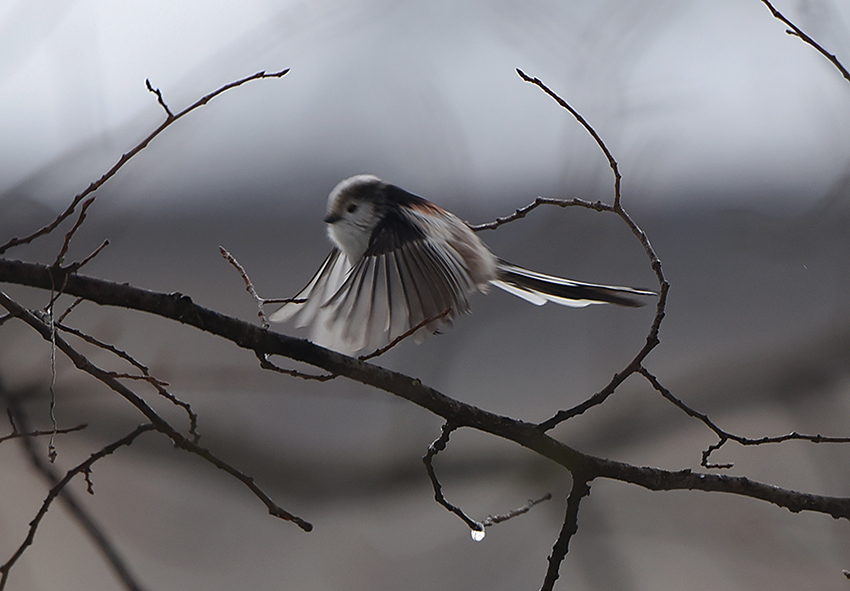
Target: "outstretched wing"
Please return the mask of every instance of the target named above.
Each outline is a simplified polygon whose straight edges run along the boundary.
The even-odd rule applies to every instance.
[[[269,318],[273,321],[280,322],[295,318],[298,326],[311,325],[311,338],[314,342],[348,353],[367,348],[371,350],[386,344],[419,325],[424,325],[412,336],[418,342],[448,323],[458,314],[469,311],[468,295],[476,288],[463,257],[438,233],[428,237],[416,223],[400,214],[388,214],[374,231],[368,249],[362,258],[352,266],[339,250],[333,250],[311,281],[295,298],[305,302],[285,304]]]

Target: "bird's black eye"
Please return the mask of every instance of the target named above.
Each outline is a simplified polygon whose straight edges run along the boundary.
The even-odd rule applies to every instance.
[[[348,205],[346,209],[348,213],[354,213],[357,209],[358,205],[357,204],[352,202]]]

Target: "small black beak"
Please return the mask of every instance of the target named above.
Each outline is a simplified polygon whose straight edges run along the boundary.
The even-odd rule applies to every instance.
[[[340,215],[336,213],[330,213],[325,216],[323,220],[325,223],[332,224],[342,219]]]

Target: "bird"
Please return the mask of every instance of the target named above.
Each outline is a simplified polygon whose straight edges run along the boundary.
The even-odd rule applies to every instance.
[[[402,337],[411,336],[417,342],[451,324],[456,316],[470,312],[470,296],[477,291],[485,293],[494,286],[536,305],[552,302],[574,308],[602,302],[631,307],[643,305],[638,297],[658,295],[650,290],[586,283],[531,271],[496,257],[470,227],[453,214],[432,202],[368,173],[344,179],[330,192],[324,219],[333,248],[305,288],[268,317],[273,322],[284,322],[294,319],[297,327],[311,326],[310,340],[317,344],[348,354],[393,343]]]

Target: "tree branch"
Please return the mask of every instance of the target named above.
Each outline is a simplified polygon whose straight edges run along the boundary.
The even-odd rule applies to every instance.
[[[829,53],[825,48],[804,32],[775,8],[769,0],[760,0],[768,9],[774,17],[790,28],[786,32],[791,35],[797,37],[807,44],[811,46],[827,59],[841,74],[850,83],[850,72],[841,63],[834,54]]]
[[[164,122],[128,152],[122,155],[116,164],[79,194],[75,196],[66,209],[56,217],[53,221],[29,235],[22,238],[13,238],[0,247],[0,254],[4,253],[13,247],[28,243],[51,232],[73,213],[78,205],[119,171],[128,161],[145,148],[154,139],[179,119],[204,105],[226,91],[240,86],[250,81],[269,78],[280,78],[289,72],[288,68],[274,73],[258,72],[252,75],[227,84],[206,95],[188,107],[173,116],[168,116]]]
[[[551,591],[559,577],[560,566],[569,551],[569,543],[572,537],[578,530],[578,513],[581,500],[590,493],[589,481],[574,474],[572,487],[567,502],[567,506],[564,521],[559,536],[554,545],[552,552],[548,558],[549,565],[540,591]]]
[[[282,519],[293,522],[305,531],[312,531],[312,524],[278,506],[255,482],[253,478],[225,462],[206,449],[181,434],[159,415],[140,397],[107,372],[94,365],[86,358],[71,347],[64,339],[52,332],[48,326],[33,314],[0,292],[0,304],[15,316],[21,319],[41,334],[44,339],[52,341],[72,361],[77,368],[93,376],[124,398],[134,406],[154,425],[156,429],[170,438],[177,447],[199,456],[211,464],[229,474],[244,484],[258,498],[265,504],[271,514]]]
[[[113,453],[122,446],[128,446],[140,435],[155,428],[153,424],[147,423],[138,427],[124,437],[106,446],[97,452],[91,454],[89,458],[67,472],[63,478],[52,487],[38,512],[31,522],[26,538],[16,551],[7,562],[0,566],[0,590],[4,589],[11,569],[18,560],[32,543],[39,525],[52,503],[61,493],[74,476],[83,473],[88,473],[95,462]]]
[[[411,377],[325,349],[308,341],[263,329],[252,324],[197,305],[187,296],[177,293],[165,294],[76,274],[65,277],[63,270],[32,263],[0,259],[0,281],[47,289],[53,284],[64,284],[66,293],[101,304],[143,311],[174,320],[233,342],[237,346],[261,355],[280,355],[377,388],[407,400],[460,427],[470,427],[512,441],[549,459],[574,473],[585,474],[588,480],[605,478],[637,485],[650,490],[699,490],[730,493],[766,501],[793,511],[812,511],[850,520],[850,498],[829,497],[785,489],[739,477],[694,472],[687,470],[675,472],[647,467],[639,467],[582,453],[548,436],[535,424],[495,414],[451,398]]]

